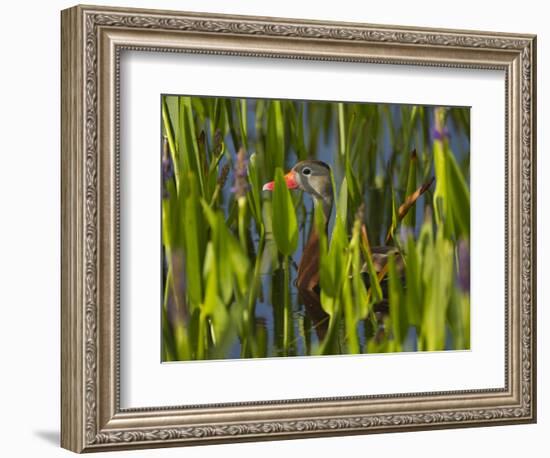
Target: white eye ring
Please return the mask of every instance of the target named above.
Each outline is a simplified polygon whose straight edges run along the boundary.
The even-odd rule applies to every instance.
[[[311,169],[306,167],[306,168],[303,169],[302,172],[303,175],[307,175],[306,176],[311,174]]]

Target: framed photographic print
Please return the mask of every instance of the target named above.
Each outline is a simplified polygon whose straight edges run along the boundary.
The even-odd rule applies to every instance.
[[[84,6],[62,11],[62,446],[76,452],[534,422],[536,418],[536,284],[536,148],[536,38],[526,35]]]

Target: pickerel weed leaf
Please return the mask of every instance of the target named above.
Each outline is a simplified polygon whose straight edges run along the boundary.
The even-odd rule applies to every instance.
[[[406,244],[407,265],[406,274],[406,298],[405,302],[407,313],[407,317],[410,324],[414,326],[420,326],[422,317],[423,294],[422,275],[421,277],[422,262],[422,255],[419,251],[413,237],[409,234]]]
[[[400,275],[397,270],[395,255],[391,254],[388,261],[389,300],[389,305],[393,336],[394,340],[394,351],[401,351],[402,345],[407,333],[408,323],[406,314],[404,296]]]
[[[184,233],[185,243],[185,255],[187,282],[188,293],[192,304],[197,305],[202,301],[203,291],[203,281],[201,276],[203,264],[205,257],[206,242],[205,223],[201,206],[200,205],[198,186],[194,175],[187,176],[188,194],[183,200],[184,214],[185,215],[184,224],[180,225]]]
[[[282,169],[278,167],[275,172],[275,184],[273,192],[272,206],[273,216],[272,231],[279,251],[285,256],[291,256],[297,248],[298,238],[298,228],[295,209],[293,203],[290,193],[286,185]]]
[[[268,164],[269,166],[267,170],[271,175],[276,168],[284,168],[285,150],[285,134],[283,113],[281,101],[270,101],[267,116],[267,133],[266,146],[265,150],[268,156]]]

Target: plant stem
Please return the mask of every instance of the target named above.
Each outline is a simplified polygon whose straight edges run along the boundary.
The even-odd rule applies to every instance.
[[[285,356],[288,356],[289,344],[290,305],[289,296],[289,257],[285,256],[283,261],[284,279],[284,317],[283,336],[283,340],[284,350]]]
[[[205,338],[204,329],[206,324],[205,321],[203,313],[201,312],[200,314],[198,332],[198,336],[197,355],[196,359],[201,360],[205,359],[205,351],[204,342]]]
[[[247,204],[246,201],[246,197],[239,197],[238,200],[238,225],[239,239],[243,250],[247,251],[248,247],[247,248],[246,219],[246,208]]]

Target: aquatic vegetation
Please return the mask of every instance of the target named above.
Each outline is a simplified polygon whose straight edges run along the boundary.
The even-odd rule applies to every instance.
[[[163,361],[280,356],[467,349],[470,343],[469,253],[470,222],[469,171],[469,109],[463,108],[178,96],[162,96],[162,146],[159,159],[162,173],[162,255],[163,259],[162,352]],[[297,163],[312,158],[330,165],[323,184],[331,192],[331,210],[313,203],[311,192],[287,173]],[[307,288],[299,282],[298,273],[303,258],[316,273]]]

